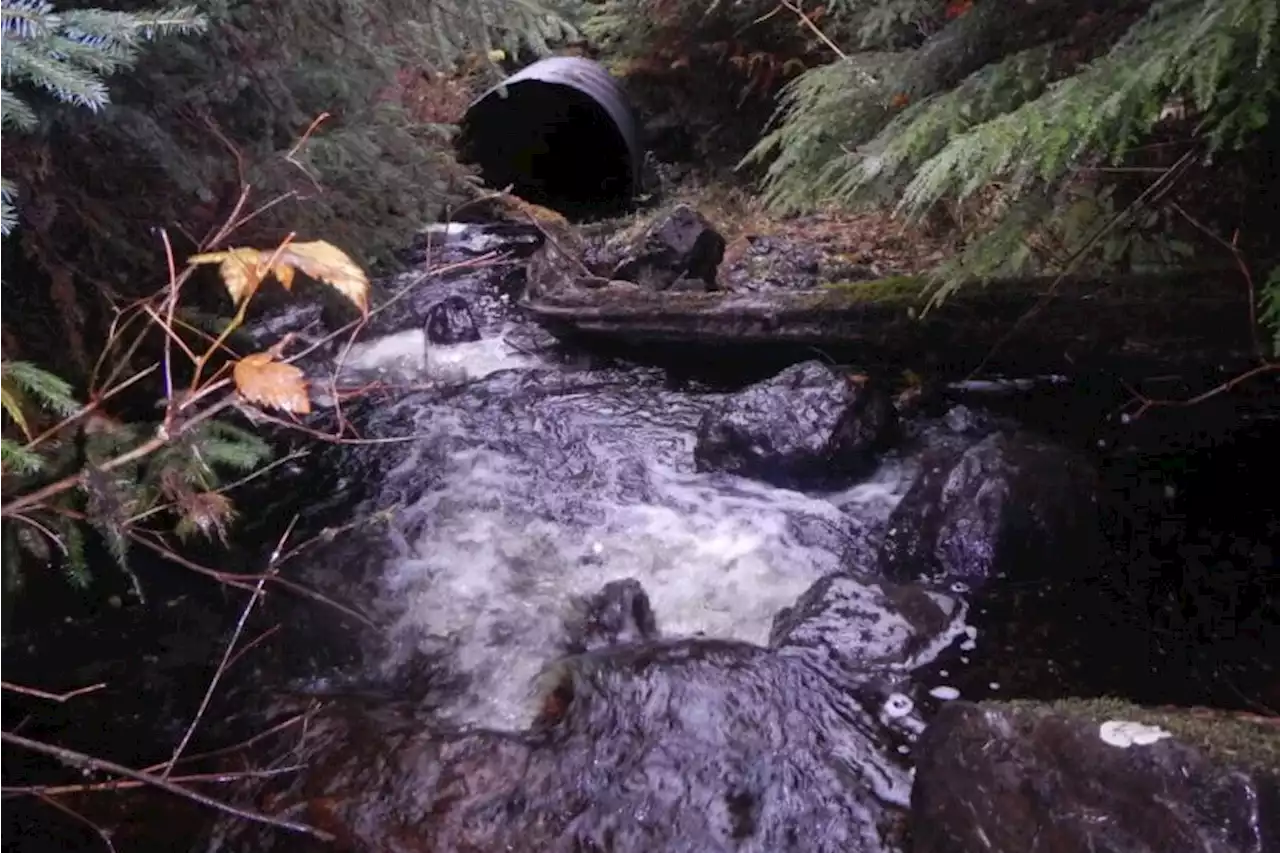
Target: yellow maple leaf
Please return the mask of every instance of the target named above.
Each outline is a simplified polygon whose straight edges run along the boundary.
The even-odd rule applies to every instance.
[[[190,257],[188,263],[192,265],[218,263],[220,275],[233,303],[237,306],[252,296],[269,270],[266,259],[259,250],[252,248],[233,248],[226,251],[201,254]]]
[[[357,306],[362,314],[367,314],[367,303],[370,284],[363,270],[344,252],[326,241],[315,241],[303,243],[293,243],[286,246],[277,259],[278,264],[294,267],[310,277],[329,285]]]
[[[311,412],[304,373],[295,366],[274,360],[270,352],[257,352],[244,357],[234,364],[233,375],[235,385],[242,397],[251,402],[293,413],[305,414]]]
[[[192,256],[187,263],[194,265],[218,263],[220,275],[233,303],[238,306],[251,297],[268,273],[272,274],[287,291],[291,288],[296,270],[332,287],[358,307],[362,314],[367,314],[369,282],[363,270],[344,252],[326,241],[314,241],[302,243],[290,243],[280,249],[269,251],[243,247]]]

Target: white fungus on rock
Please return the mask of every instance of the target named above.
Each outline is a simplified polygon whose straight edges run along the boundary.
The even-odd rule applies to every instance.
[[[1107,744],[1121,748],[1127,748],[1134,745],[1147,746],[1172,735],[1168,732],[1155,726],[1149,726],[1138,722],[1118,720],[1111,720],[1101,724],[1099,734],[1102,740]]]

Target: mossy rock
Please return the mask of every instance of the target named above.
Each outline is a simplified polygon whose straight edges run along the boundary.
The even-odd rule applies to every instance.
[[[1280,718],[1202,708],[1142,707],[1120,699],[1104,697],[1092,699],[1066,699],[1047,702],[1032,700],[1018,700],[983,702],[981,706],[1033,714],[1056,715],[1086,720],[1098,724],[1111,720],[1126,720],[1162,728],[1186,745],[1196,748],[1213,759],[1263,771],[1280,772]]]

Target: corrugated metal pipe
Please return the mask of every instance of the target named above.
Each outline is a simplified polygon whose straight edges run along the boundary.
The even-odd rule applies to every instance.
[[[511,185],[518,196],[573,217],[613,214],[629,207],[640,189],[643,154],[636,117],[625,92],[601,64],[581,57],[553,57],[531,64],[476,99],[464,116],[459,146],[463,161],[477,165],[486,184],[496,189]]]

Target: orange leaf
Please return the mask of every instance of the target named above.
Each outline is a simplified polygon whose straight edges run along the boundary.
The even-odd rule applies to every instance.
[[[324,241],[287,244],[277,252],[244,247],[196,255],[187,262],[193,265],[217,263],[226,289],[237,306],[250,298],[267,275],[272,273],[286,290],[290,291],[296,270],[332,287],[356,305],[363,314],[367,314],[369,282],[363,270],[338,248]]]
[[[945,16],[949,21],[962,16],[970,11],[973,4],[973,0],[952,0],[948,4],[945,11]]]
[[[293,413],[305,414],[310,412],[310,404],[303,372],[293,365],[275,361],[270,353],[258,352],[244,357],[235,364],[233,374],[235,384],[242,397],[251,402]]]
[[[890,105],[892,109],[901,109],[910,103],[910,99],[909,96],[903,93],[898,93],[891,98]]]
[[[277,266],[295,267],[305,274],[332,287],[358,307],[362,314],[367,313],[367,303],[370,284],[364,272],[351,258],[338,248],[324,240],[302,243],[293,243],[286,246],[277,258]]]
[[[226,251],[202,254],[191,257],[188,262],[193,265],[212,263],[218,263],[220,275],[233,303],[237,306],[252,296],[268,272],[267,263],[268,256],[253,248],[234,248]]]

